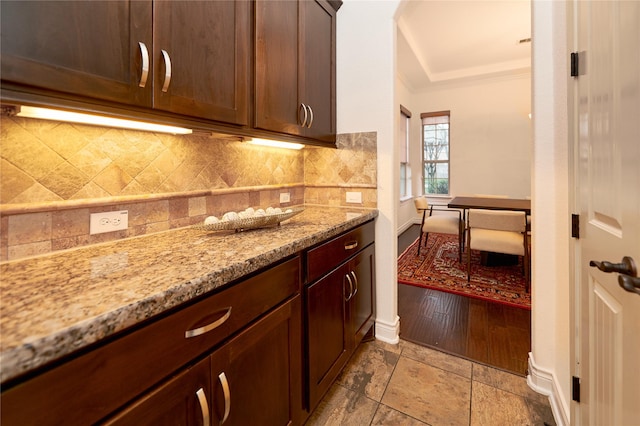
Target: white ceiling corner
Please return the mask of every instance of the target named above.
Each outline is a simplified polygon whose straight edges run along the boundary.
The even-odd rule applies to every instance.
[[[530,0],[404,0],[401,12],[397,19],[398,28],[397,45],[397,68],[399,77],[410,89],[418,91],[445,84],[530,72],[531,43],[517,43],[520,39],[531,38],[530,11]]]

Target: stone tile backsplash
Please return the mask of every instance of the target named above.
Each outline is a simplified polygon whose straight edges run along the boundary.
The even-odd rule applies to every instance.
[[[16,259],[54,251],[197,224],[208,215],[254,207],[278,206],[280,192],[291,192],[291,202],[283,205],[311,204],[344,205],[347,190],[363,192],[363,207],[376,207],[376,132],[338,135],[337,149],[310,147],[297,151],[259,147],[241,142],[235,138],[205,134],[178,136],[1,116],[0,124],[0,260]],[[129,226],[127,230],[89,236],[89,214],[107,210],[129,210]]]

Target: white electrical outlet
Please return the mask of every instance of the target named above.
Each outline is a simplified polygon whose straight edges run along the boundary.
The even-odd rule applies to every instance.
[[[284,193],[280,193],[280,203],[289,203],[290,201],[290,193],[288,192]]]
[[[346,202],[349,203],[357,203],[361,204],[362,202],[362,193],[360,192],[346,192]]]
[[[124,230],[128,228],[128,210],[118,211],[95,213],[90,215],[90,235],[116,231],[120,230]]]

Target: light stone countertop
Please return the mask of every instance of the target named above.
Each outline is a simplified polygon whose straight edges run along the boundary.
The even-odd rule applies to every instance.
[[[376,217],[379,211],[373,209],[354,209],[307,205],[302,213],[284,222],[280,226],[243,232],[223,231],[209,232],[188,228],[184,228],[51,254],[46,256],[0,263],[0,382],[4,382],[102,339],[298,252]]]

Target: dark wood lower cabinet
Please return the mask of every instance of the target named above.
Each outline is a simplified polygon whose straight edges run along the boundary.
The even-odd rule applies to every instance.
[[[177,308],[124,333],[22,380],[2,384],[0,420],[3,426],[108,424],[113,425],[273,425],[301,425],[334,381],[364,336],[373,327],[375,302],[374,249],[373,222],[368,222],[298,255],[291,257],[182,307]],[[301,293],[302,270],[308,278],[305,290]],[[326,273],[322,271],[316,264],[325,265]]]
[[[307,359],[308,363],[308,395],[309,413],[315,407],[334,381],[364,336],[374,326],[375,286],[374,263],[375,245],[372,243],[344,262],[331,272],[306,288]],[[333,244],[338,248],[342,248],[344,242],[336,238]]]
[[[351,300],[349,307],[350,328],[352,335],[353,350],[357,347],[374,323],[375,299],[375,246],[372,244],[365,249],[349,263],[349,268],[356,277],[356,291]]]
[[[107,421],[106,425],[156,425],[160,426],[179,425],[191,426],[210,425],[210,407],[208,401],[210,394],[211,383],[210,372],[210,359],[206,358],[193,366],[182,372],[126,409],[114,418]]]
[[[346,267],[341,267],[307,288],[306,293],[307,304],[306,317],[308,333],[308,345],[309,403],[311,411],[331,385],[348,359],[349,353],[347,343],[348,328],[345,320],[347,315],[345,300],[349,292],[345,288]]]
[[[301,300],[299,295],[248,329],[211,355],[212,399],[212,424],[239,425],[285,425],[301,423],[302,381],[301,354]]]
[[[295,425],[301,423],[301,372],[301,329],[300,324],[301,302],[299,294],[251,326],[207,357],[149,393],[108,421],[108,425],[210,425],[215,424],[236,425]]]

